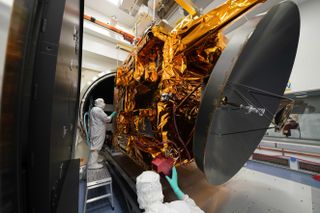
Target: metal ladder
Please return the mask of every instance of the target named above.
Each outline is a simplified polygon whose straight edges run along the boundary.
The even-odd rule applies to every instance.
[[[106,166],[102,167],[104,168],[99,169],[95,169],[91,170],[92,169],[87,169],[87,180],[85,198],[84,213],[86,212],[86,207],[88,203],[90,203],[103,199],[108,198],[112,208],[114,211],[114,204],[112,186],[112,178]],[[88,194],[89,190],[98,188],[100,187],[106,187],[106,193],[92,198],[88,199]]]

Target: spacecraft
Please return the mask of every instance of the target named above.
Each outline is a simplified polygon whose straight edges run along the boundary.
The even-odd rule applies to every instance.
[[[115,82],[114,105],[118,113],[113,138],[114,144],[145,169],[153,168],[159,172],[168,173],[173,165],[179,166],[195,161],[199,169],[203,171],[210,183],[221,184],[230,179],[243,165],[249,158],[271,124],[272,128],[282,129],[292,107],[292,100],[282,97],[295,59],[299,37],[300,23],[299,10],[293,2],[284,2],[275,6],[265,14],[253,18],[232,32],[230,37],[225,35],[224,29],[264,0],[227,0],[225,3],[203,15],[188,15],[173,28],[163,21],[156,23],[147,30],[125,62],[117,70]]]

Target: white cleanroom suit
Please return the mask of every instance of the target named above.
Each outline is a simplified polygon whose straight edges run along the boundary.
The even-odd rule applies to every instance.
[[[137,195],[138,199],[139,207],[145,210],[145,213],[204,213],[195,203],[188,195],[184,194],[183,195],[180,200],[175,201],[171,202],[163,203],[163,199],[164,197],[162,191],[162,186],[160,182],[160,175],[153,171],[145,171],[137,177],[136,182]]]
[[[88,162],[89,169],[96,169],[104,167],[103,166],[103,165],[97,162],[102,160],[98,160],[99,156],[98,151],[100,151],[101,150],[104,143],[106,130],[106,124],[110,122],[111,122],[112,118],[115,114],[116,113],[112,113],[109,117],[104,111],[105,105],[103,98],[99,98],[95,100],[95,106],[91,109],[90,114],[90,150],[91,150],[90,154],[89,163]]]

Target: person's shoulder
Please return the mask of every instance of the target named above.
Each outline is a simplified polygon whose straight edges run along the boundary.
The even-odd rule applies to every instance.
[[[91,108],[91,111],[95,111],[100,108],[97,107],[95,106]]]
[[[103,112],[103,111],[100,107],[96,107],[96,106],[92,108],[91,111],[91,112],[95,113],[96,112]]]

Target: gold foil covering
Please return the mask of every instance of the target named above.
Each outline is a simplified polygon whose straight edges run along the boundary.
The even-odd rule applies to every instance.
[[[228,0],[222,5],[199,17],[186,16],[173,30],[169,31],[161,24],[152,26],[140,41],[121,67],[117,69],[116,84],[117,92],[116,109],[118,113],[114,138],[114,144],[119,147],[125,147],[125,152],[133,159],[145,168],[150,168],[151,161],[158,156],[173,158],[176,164],[183,164],[192,161],[192,139],[195,121],[199,108],[201,93],[212,70],[227,42],[222,33],[222,29],[258,3],[264,0]]]

